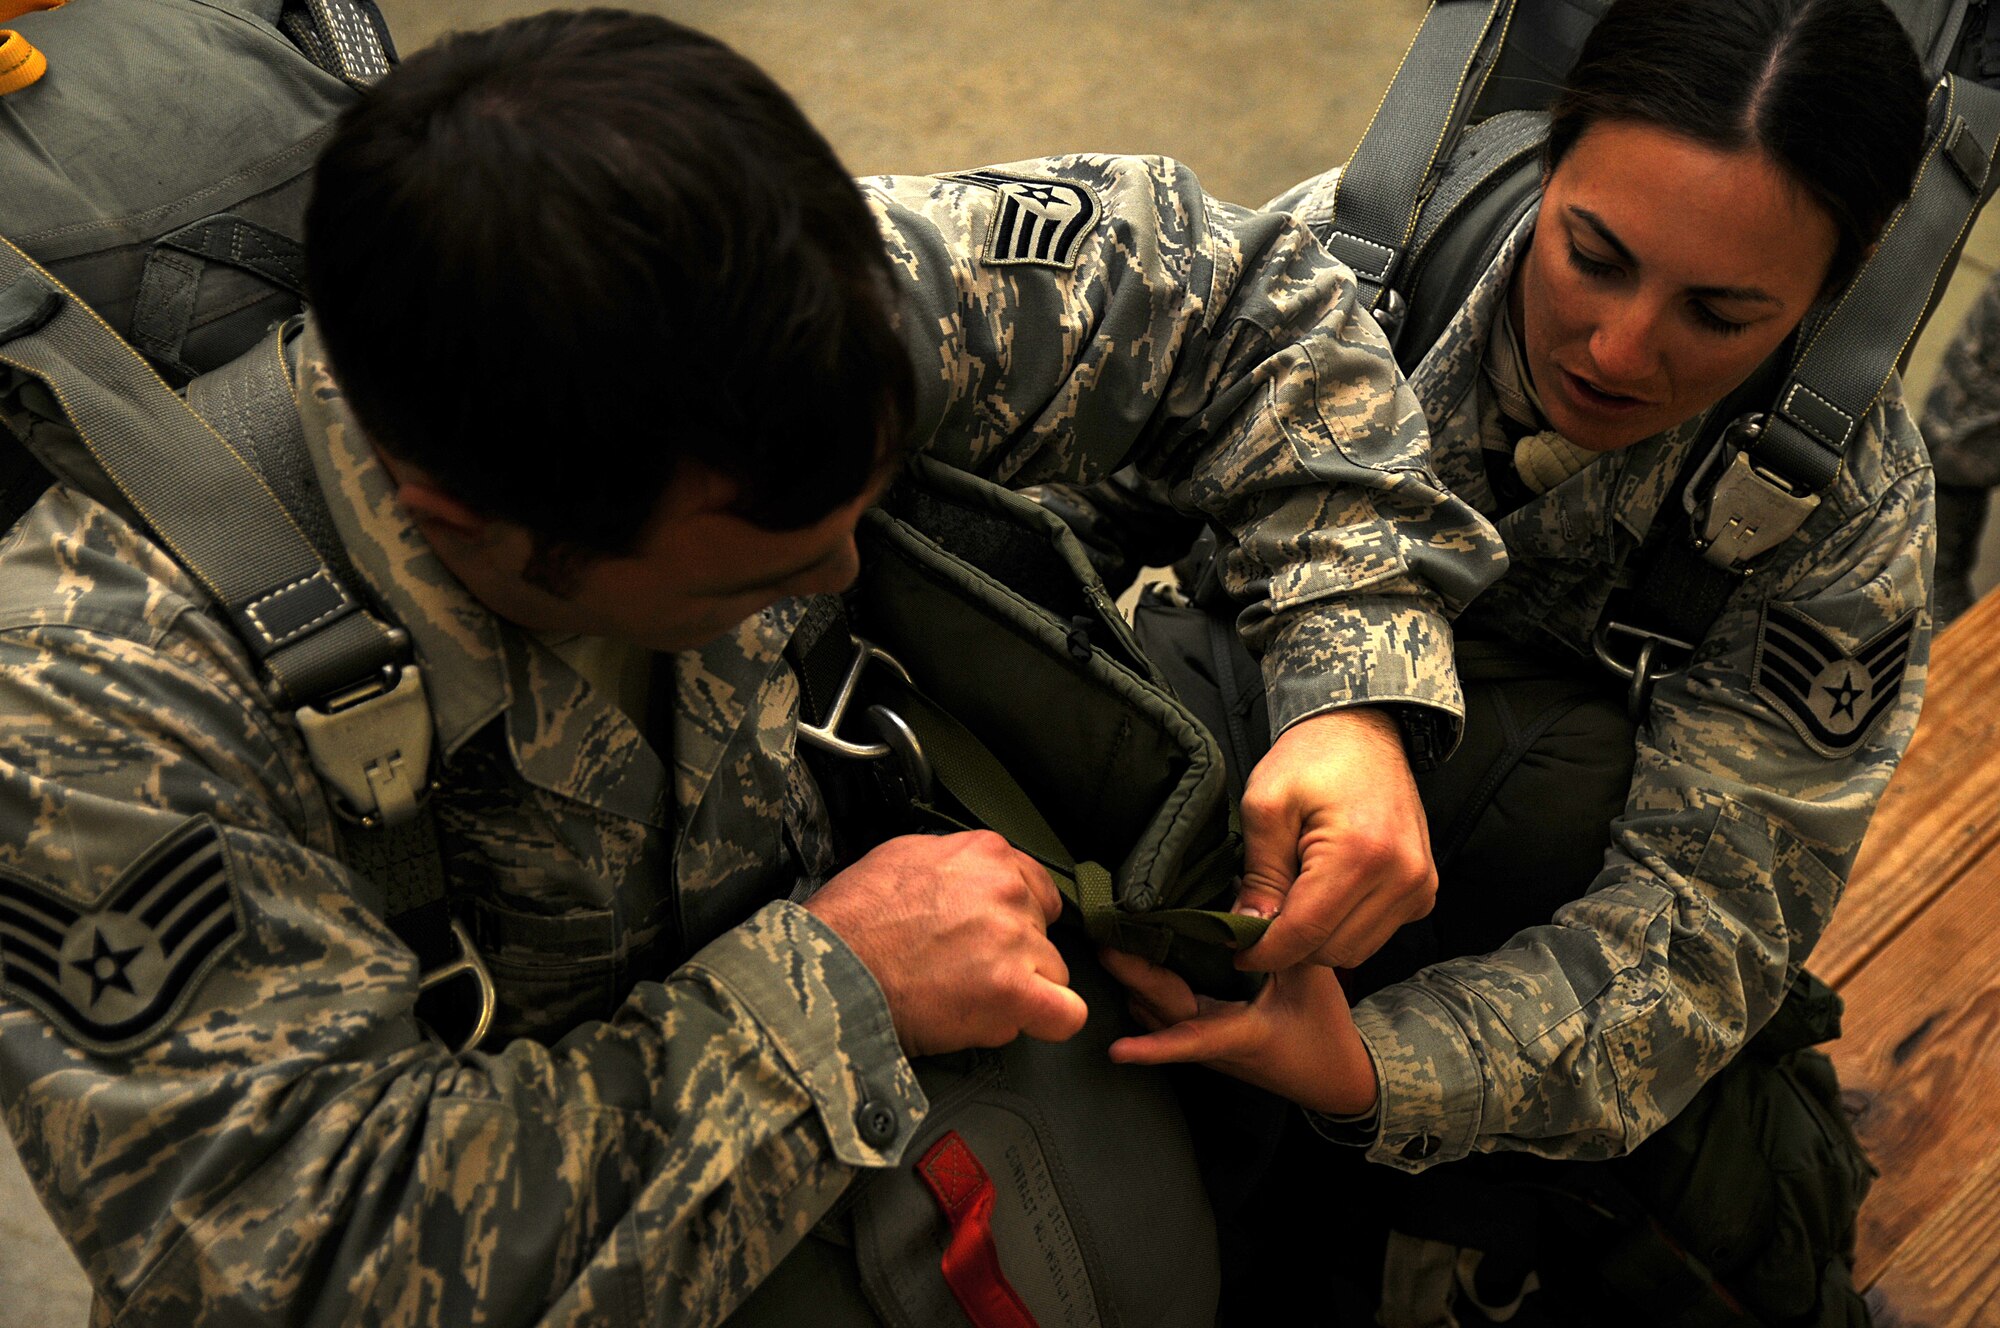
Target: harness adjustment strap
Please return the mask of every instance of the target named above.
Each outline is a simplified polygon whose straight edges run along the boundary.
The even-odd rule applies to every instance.
[[[1391,304],[1392,283],[1413,240],[1425,196],[1480,93],[1502,46],[1516,0],[1434,0],[1376,113],[1344,169],[1334,196],[1330,223],[1313,228],[1324,244],[1356,273],[1362,285],[1360,302],[1374,314],[1399,323],[1402,311]]]

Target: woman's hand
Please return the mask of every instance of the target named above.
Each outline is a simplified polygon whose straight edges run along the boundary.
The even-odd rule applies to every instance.
[[[1131,1014],[1149,1033],[1117,1040],[1109,1047],[1112,1060],[1123,1064],[1199,1063],[1326,1114],[1343,1116],[1363,1114],[1375,1105],[1379,1087],[1372,1061],[1355,1027],[1346,997],[1333,970],[1309,962],[1275,973],[1254,1002],[1227,1002],[1196,995],[1182,978],[1167,969],[1125,952],[1104,949],[1099,955],[1107,970],[1129,989]]]
[[[1275,973],[1302,962],[1353,968],[1377,951],[1398,928],[1430,913],[1438,888],[1424,811],[1394,718],[1380,708],[1360,706],[1310,717],[1287,729],[1250,774],[1241,809],[1246,855],[1236,911],[1273,919],[1264,937],[1237,957],[1238,968]]]

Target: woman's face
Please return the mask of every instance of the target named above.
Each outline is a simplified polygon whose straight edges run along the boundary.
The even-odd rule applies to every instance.
[[[1621,449],[1697,415],[1739,385],[1798,324],[1823,284],[1838,236],[1831,217],[1760,151],[1721,152],[1647,123],[1618,120],[1588,127],[1548,179],[1530,252],[1512,291],[1534,382],[1551,425],[1570,441],[1595,452]]]

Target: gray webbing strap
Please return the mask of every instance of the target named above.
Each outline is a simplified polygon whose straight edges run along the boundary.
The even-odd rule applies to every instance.
[[[1778,395],[1751,453],[1754,464],[1811,493],[1822,491],[1837,474],[1844,451],[1916,336],[1986,195],[1996,146],[2000,144],[2000,92],[1946,76],[1933,96],[1930,139],[1910,198],[1892,220],[1878,248],[1810,338]]]
[[[186,570],[208,589],[281,694],[298,703],[348,688],[400,661],[405,653],[400,635],[364,610],[332,572],[257,473],[91,310],[11,243],[0,239],[0,360],[46,383],[97,463]]]
[[[287,0],[278,26],[312,62],[356,87],[367,87],[386,75],[395,61],[395,53],[373,0]]]
[[[345,864],[381,892],[376,913],[417,956],[424,992],[463,975],[474,980],[455,1009],[432,1000],[419,1013],[459,1050],[478,1044],[489,1030],[496,1006],[496,992],[472,938],[452,917],[447,902],[447,882],[433,806],[418,788],[409,791],[417,804],[413,814],[400,816],[340,814],[336,819]],[[285,336],[280,332],[236,360],[191,381],[187,389],[187,405],[215,428],[265,483],[284,508],[309,535],[343,585],[360,586],[317,485],[284,359]],[[363,786],[350,791],[322,761],[325,752],[313,735],[324,722],[311,708],[297,714],[316,765],[340,795],[335,804],[344,814],[373,795],[377,813],[387,811],[381,789]],[[427,733],[431,718],[426,710],[409,718],[414,729]],[[418,686],[405,704],[422,708],[422,690]],[[416,786],[424,784],[428,771],[408,772]],[[360,763],[364,771],[371,763],[365,753]]]
[[[1504,40],[1516,0],[1435,0],[1334,191],[1333,225],[1321,235],[1328,248],[1361,278],[1364,299],[1371,311],[1380,311],[1417,224],[1418,214],[1438,164],[1447,157]]]

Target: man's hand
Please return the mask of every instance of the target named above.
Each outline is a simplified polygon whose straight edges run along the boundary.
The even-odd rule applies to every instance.
[[[1380,709],[1357,707],[1311,717],[1287,729],[1250,774],[1241,808],[1246,859],[1236,911],[1274,918],[1263,938],[1237,958],[1238,968],[1274,972],[1304,961],[1351,968],[1371,956],[1400,926],[1429,914],[1438,889],[1425,816],[1394,718]]]
[[[1022,1033],[1047,1041],[1067,1040],[1083,1027],[1088,1013],[1082,998],[1068,987],[1069,970],[1045,931],[1061,913],[1062,899],[1044,868],[991,831],[936,836],[912,835],[888,840],[832,879],[803,905],[834,929],[869,969],[883,989],[903,1049],[912,1056],[1004,1045]]]
[[[1320,965],[1304,965],[1276,973],[1252,1003],[1226,1002],[1196,995],[1176,973],[1133,955],[1107,950],[1099,954],[1107,970],[1129,989],[1131,1014],[1149,1033],[1112,1042],[1111,1059],[1128,1064],[1197,1062],[1270,1091],[1310,1109],[1334,1115],[1357,1115],[1374,1107],[1379,1089],[1372,1061],[1354,1025],[1345,995],[1335,974]]]

